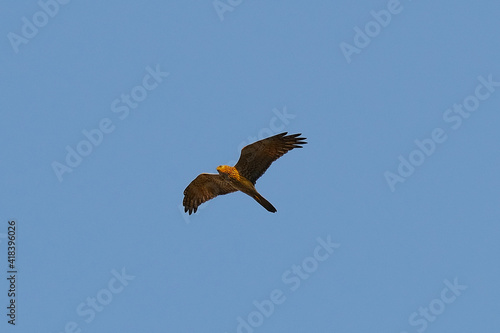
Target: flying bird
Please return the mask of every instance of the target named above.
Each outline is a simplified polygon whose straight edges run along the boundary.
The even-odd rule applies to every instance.
[[[256,182],[265,172],[273,162],[294,148],[302,148],[302,145],[307,143],[304,138],[300,137],[301,133],[290,135],[285,132],[256,142],[246,146],[241,151],[240,158],[234,167],[223,165],[217,167],[218,174],[203,173],[199,175],[188,185],[184,191],[184,195],[183,204],[185,212],[196,213],[199,205],[219,195],[223,195],[237,191],[241,191],[255,199],[261,205],[270,212],[277,212],[276,208],[257,191],[255,187]]]

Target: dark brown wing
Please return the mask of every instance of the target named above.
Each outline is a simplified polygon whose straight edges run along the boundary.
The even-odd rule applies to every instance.
[[[295,148],[302,148],[302,145],[307,143],[304,138],[299,137],[302,133],[290,135],[286,132],[276,135],[256,142],[246,146],[242,149],[240,157],[235,167],[241,175],[248,179],[254,184],[260,176],[262,176],[272,163],[274,161],[289,151]]]
[[[185,209],[185,213],[189,211],[189,215],[196,212],[199,205],[219,195],[223,195],[237,190],[224,180],[219,174],[214,174],[202,173],[195,178],[186,188],[184,191],[183,205]]]

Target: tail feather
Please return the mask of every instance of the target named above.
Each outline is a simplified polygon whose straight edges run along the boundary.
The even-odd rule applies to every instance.
[[[274,213],[277,212],[276,208],[268,201],[261,195],[258,193],[257,193],[253,196],[255,200],[267,210],[270,212]]]

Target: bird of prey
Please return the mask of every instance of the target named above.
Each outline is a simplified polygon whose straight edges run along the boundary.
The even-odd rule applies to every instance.
[[[203,173],[199,175],[188,185],[184,191],[184,195],[183,204],[185,212],[196,213],[199,205],[219,195],[223,195],[237,191],[241,191],[253,198],[268,211],[273,213],[277,211],[275,207],[260,194],[258,192],[255,187],[256,180],[262,176],[272,163],[289,151],[295,148],[302,148],[302,145],[307,143],[304,138],[300,137],[301,133],[290,135],[285,132],[256,142],[246,146],[241,151],[240,158],[234,167],[223,165],[217,167],[218,174]]]

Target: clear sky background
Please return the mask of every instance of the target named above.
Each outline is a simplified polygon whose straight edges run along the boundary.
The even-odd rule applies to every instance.
[[[3,3],[0,17],[1,139],[0,190],[0,331],[5,332],[395,332],[499,332],[500,310],[500,186],[499,167],[500,113],[500,3],[493,1],[276,1],[221,0],[215,9],[213,1],[152,1],[58,2],[42,0]],[[279,210],[272,215],[243,193],[222,196],[201,206],[195,216],[182,213],[183,189],[201,172],[216,172],[217,165],[236,162],[242,145],[284,131],[304,134],[309,144],[278,159],[257,183],[257,189]],[[8,323],[7,222],[16,220],[16,328]]]

